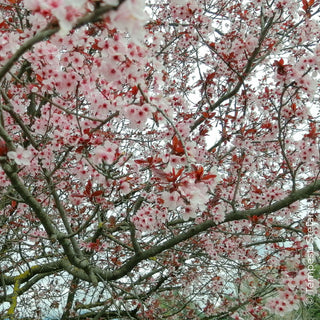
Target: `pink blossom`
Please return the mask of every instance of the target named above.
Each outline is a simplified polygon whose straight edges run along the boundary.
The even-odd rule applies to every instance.
[[[105,242],[101,242],[99,238],[96,242],[82,242],[80,243],[80,247],[85,249],[89,251],[93,251],[98,252],[104,251],[108,246]]]
[[[170,210],[174,210],[178,207],[183,204],[183,202],[180,198],[180,197],[179,193],[175,191],[171,192],[164,191],[162,194],[161,198],[162,198],[164,202],[164,206],[165,206]]]
[[[19,145],[16,150],[17,151],[9,151],[7,154],[8,158],[15,161],[17,165],[30,165],[30,162],[33,156],[33,153],[29,150],[24,149],[23,147]]]
[[[40,9],[40,5],[42,1],[40,0],[25,0],[24,3],[25,8],[30,9],[28,10],[33,10],[35,11]]]
[[[115,11],[111,12],[110,17],[112,22],[114,26],[120,30],[120,31],[129,33],[129,34],[133,40],[142,40],[144,36],[144,30],[143,26],[147,21],[147,16],[144,10],[145,8],[145,0],[127,0]]]
[[[117,153],[118,147],[116,144],[109,142],[105,142],[105,144],[101,146],[96,147],[93,151],[92,154],[92,158],[94,162],[98,164],[101,162],[111,165],[117,158]]]
[[[29,234],[30,237],[35,238],[47,238],[47,233],[43,230],[33,230],[35,231],[31,231]]]
[[[162,208],[157,206],[149,205],[145,205],[137,211],[133,217],[132,216],[132,221],[139,232],[143,233],[149,233],[154,231],[160,229],[167,220],[168,218],[168,212],[166,208]]]
[[[74,72],[70,70],[67,71],[69,72],[60,72],[55,82],[56,87],[60,93],[64,95],[68,93],[70,93],[74,91],[77,85],[78,81],[80,81],[80,78],[79,74]]]
[[[101,75],[109,82],[116,81],[120,81],[122,78],[122,74],[119,69],[119,67],[117,64],[113,63],[103,63],[99,71],[100,71]]]
[[[235,320],[243,320],[243,318],[239,316],[238,312],[235,313],[230,316]]]
[[[248,36],[248,39],[247,37],[245,45],[246,49],[250,52],[253,52],[254,50],[258,45],[258,39],[252,36]]]
[[[223,208],[222,206],[219,206],[215,207],[212,211],[213,220],[217,223],[220,223],[224,221],[225,217],[225,211],[224,213]]]
[[[203,210],[207,207],[205,205],[209,200],[210,196],[208,192],[208,188],[207,185],[201,182],[199,183],[195,183],[191,180],[189,179],[185,179],[182,184],[180,188],[184,197],[185,197],[190,204],[190,211],[192,207],[194,212],[197,209]]]
[[[197,214],[197,211],[195,207],[188,205],[187,207],[186,205],[182,211],[182,218],[186,221],[187,221],[191,218],[196,218]]]
[[[151,116],[152,112],[151,107],[147,104],[141,105],[143,106],[133,105],[127,106],[125,110],[125,116],[129,119],[131,123],[131,127],[135,129],[141,129],[145,126],[146,122]]]
[[[129,193],[131,191],[131,187],[129,183],[125,181],[122,181],[119,188],[120,193],[124,195]]]
[[[79,16],[81,12],[80,8],[82,8],[86,1],[87,0],[47,0],[43,1],[37,0],[28,0],[24,1],[26,8],[35,11],[39,11],[44,13],[48,12],[52,14],[58,19],[60,28],[59,35],[66,35],[72,28],[73,24]]]

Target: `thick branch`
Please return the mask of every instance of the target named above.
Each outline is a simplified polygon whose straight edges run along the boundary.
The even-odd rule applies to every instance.
[[[108,280],[113,280],[118,279],[124,276],[134,268],[138,263],[151,257],[156,256],[162,252],[172,248],[178,244],[191,238],[217,225],[213,220],[208,220],[200,224],[193,226],[187,231],[176,236],[166,241],[162,244],[151,248],[133,256],[120,268],[114,272]],[[248,219],[254,216],[260,216],[278,211],[289,206],[296,201],[309,198],[313,193],[320,190],[320,179],[302,188],[293,192],[283,199],[276,202],[275,203],[265,207],[255,209],[236,212],[233,211],[227,214],[225,220],[220,224],[237,220]]]
[[[232,221],[236,220],[247,219],[254,216],[261,216],[264,214],[269,214],[290,206],[293,203],[299,200],[306,199],[313,195],[316,191],[320,190],[320,180],[316,180],[316,181],[300,189],[293,192],[283,199],[276,202],[268,206],[260,208],[242,211],[236,212],[232,212],[228,213],[224,222]]]
[[[37,265],[33,266],[25,271],[21,277],[21,275],[15,276],[7,276],[3,275],[2,279],[4,284],[7,285],[13,285],[18,277],[20,277],[20,282],[21,284],[28,281],[33,277],[36,275],[43,274],[53,273],[58,272],[62,270],[62,268],[60,264],[60,260],[55,262],[51,262],[43,265]]]
[[[78,288],[77,289],[79,282],[79,278],[77,278],[73,277],[69,288],[69,292],[65,309],[61,318],[61,320],[65,320],[69,319],[70,315],[70,312],[73,305],[75,296]]]
[[[17,173],[15,166],[8,163],[9,162],[5,160],[1,162],[2,168],[10,180],[12,185],[19,194],[23,199],[26,204],[28,204],[42,224],[45,229],[48,236],[53,242],[58,240],[64,250],[64,252],[72,264],[73,264],[79,267],[83,267],[83,262],[78,258],[73,249],[70,240],[66,236],[66,235],[55,228],[53,223],[47,214],[43,209],[41,205],[29,191],[21,180]]]
[[[133,309],[135,310],[123,311],[106,311],[99,314],[100,319],[128,319],[129,316],[131,320],[132,319],[138,319],[136,316],[138,309]],[[96,316],[98,312],[96,311],[91,311],[83,314],[67,318],[70,320],[93,319]]]

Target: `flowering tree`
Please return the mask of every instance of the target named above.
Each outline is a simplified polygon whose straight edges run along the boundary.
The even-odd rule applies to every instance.
[[[2,0],[1,4],[0,79],[0,165],[0,310],[2,318],[109,319],[258,319],[274,314],[283,315],[308,302],[317,291],[318,283],[312,271],[318,253],[314,241],[319,233],[320,174],[319,165],[319,69],[320,65],[319,24],[320,1],[308,0],[239,1],[201,0],[118,0]]]

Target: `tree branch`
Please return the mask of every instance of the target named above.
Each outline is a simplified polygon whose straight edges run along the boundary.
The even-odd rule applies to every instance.
[[[151,248],[133,256],[121,267],[112,273],[109,278],[105,274],[101,275],[108,280],[115,280],[121,278],[129,272],[142,261],[159,254],[162,252],[172,248],[178,244],[191,238],[217,225],[213,220],[208,220],[204,222],[193,226],[189,230],[174,237],[157,246]],[[227,213],[225,220],[221,224],[232,221],[247,219],[254,216],[260,216],[278,211],[289,206],[296,201],[309,198],[312,194],[320,189],[320,180],[318,180],[313,183],[293,192],[283,199],[276,202],[268,206],[260,208],[235,212],[234,211]]]
[[[36,44],[48,38],[49,38],[60,30],[60,27],[56,24],[50,23],[42,30],[37,33],[33,37],[29,39],[23,44],[20,47],[12,56],[0,70],[0,80],[2,80],[6,74],[11,69],[15,62],[19,60],[19,58]],[[96,22],[100,19],[102,15],[114,10],[117,10],[120,5],[127,0],[120,0],[118,5],[114,6],[107,5],[99,7],[92,12],[79,19],[74,26],[73,30],[77,29],[87,24],[92,22]]]

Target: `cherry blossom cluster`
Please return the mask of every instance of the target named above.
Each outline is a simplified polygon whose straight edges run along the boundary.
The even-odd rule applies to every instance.
[[[271,310],[273,313],[278,314],[282,316],[291,311],[299,309],[299,303],[304,301],[307,290],[308,284],[308,269],[303,269],[298,272],[294,272],[294,275],[290,274],[293,272],[288,272],[285,277],[283,281],[284,283],[284,287],[280,289],[279,295],[278,297],[269,299],[267,303],[267,308]],[[317,279],[313,279],[313,286],[312,290],[316,291],[319,286],[319,282]],[[298,293],[302,294],[302,297],[298,295]]]
[[[132,219],[132,221],[137,229],[141,232],[144,231],[148,233],[159,230],[166,221],[167,219],[167,214],[166,210],[163,209],[153,208],[149,206],[146,206],[141,209],[140,208]]]
[[[235,319],[259,319],[274,314],[284,315],[297,308],[304,300],[308,277],[305,264],[305,215],[313,211],[318,222],[319,194],[319,116],[318,111],[320,58],[318,5],[311,1],[231,1],[177,0],[156,1],[130,0],[66,0],[7,0],[1,7],[0,73],[3,72],[0,94],[0,210],[6,222],[0,229],[0,234],[11,246],[1,257],[1,270],[8,295],[0,294],[0,301],[13,300],[9,308],[14,309],[15,289],[17,294],[17,318],[21,317],[37,295],[55,305],[67,306],[63,292],[75,290],[75,297],[84,301],[70,304],[75,317],[84,310],[97,310],[100,302],[108,307],[108,319],[116,309],[121,315],[152,319],[157,317],[197,319],[226,313]],[[32,273],[40,265],[41,269],[35,276],[46,277],[51,287],[60,279],[63,283],[56,286],[59,294],[50,294]],[[314,294],[319,289],[315,279]]]

